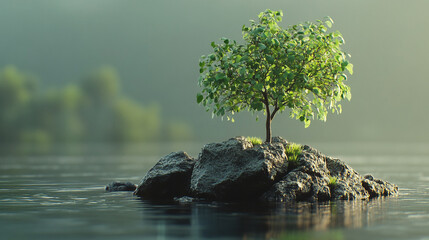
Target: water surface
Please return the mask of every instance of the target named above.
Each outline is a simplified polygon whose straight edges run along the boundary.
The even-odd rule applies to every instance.
[[[119,154],[74,156],[54,156],[0,157],[0,225],[1,239],[201,239],[412,239],[429,239],[429,152],[426,144],[405,146],[397,144],[379,144],[378,147],[371,144],[330,144],[312,144],[329,153],[334,153],[362,174],[371,173],[376,177],[395,183],[400,186],[400,197],[384,198],[367,201],[343,201],[319,203],[277,204],[268,205],[246,204],[197,203],[186,204],[156,203],[141,200],[128,192],[104,192],[104,186],[111,181],[130,181],[138,183],[143,175],[163,155],[167,155],[169,151],[150,152],[132,155]],[[196,157],[201,145],[196,144],[181,147]]]

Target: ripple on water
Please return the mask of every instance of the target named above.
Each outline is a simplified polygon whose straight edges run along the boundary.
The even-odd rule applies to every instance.
[[[71,198],[72,200],[81,201],[88,200],[88,198],[84,197],[73,197]]]
[[[41,193],[37,193],[39,194],[35,194],[34,197],[42,199],[57,199],[59,198],[55,196],[51,196]]]
[[[103,186],[95,186],[97,187],[92,187],[76,188],[62,188],[58,190],[52,191],[57,193],[72,192],[85,192],[97,190],[103,190],[106,188]]]
[[[411,215],[406,216],[411,219],[429,219],[429,214],[413,214]]]
[[[100,174],[96,172],[92,172],[94,173],[63,173],[58,176],[61,177],[92,177],[97,176]]]
[[[124,181],[122,182],[130,181],[134,181],[136,182],[141,180],[143,178],[140,176],[132,176],[128,177],[123,177],[115,178],[113,181]],[[105,177],[106,181],[111,181],[113,180],[110,178],[106,178]]]
[[[136,231],[144,238],[156,238],[159,232],[185,238],[196,232],[195,239],[201,239],[206,234],[216,236],[221,233],[225,236],[234,236],[241,231],[259,234],[253,239],[269,238],[266,236],[277,236],[283,232],[288,236],[292,232],[307,233],[317,229],[329,232],[333,229],[343,232],[345,237],[355,235],[358,240],[361,232],[366,239],[414,239],[429,240],[428,234],[429,212],[429,162],[426,157],[420,161],[413,159],[416,164],[410,165],[398,158],[375,158],[361,157],[352,159],[353,165],[373,174],[378,178],[385,179],[400,186],[400,197],[360,202],[336,202],[319,205],[313,204],[256,209],[238,206],[200,203],[184,205],[153,204],[139,199],[128,192],[108,192],[104,190],[106,184],[115,180],[138,182],[144,173],[157,159],[148,164],[139,157],[121,162],[115,157],[109,158],[107,162],[91,158],[81,157],[52,157],[23,161],[21,165],[11,159],[0,171],[0,220],[4,238],[4,232],[27,230],[27,234],[21,239],[46,239],[39,236],[33,237],[41,229],[52,236],[60,231],[75,234],[67,237],[79,239],[79,234],[86,231],[93,236],[94,232],[100,234]],[[95,229],[83,228],[89,226],[101,226]],[[344,239],[335,236],[329,239]],[[127,238],[126,233],[120,237]],[[182,237],[178,232],[184,232]],[[148,232],[155,234],[149,236]]]

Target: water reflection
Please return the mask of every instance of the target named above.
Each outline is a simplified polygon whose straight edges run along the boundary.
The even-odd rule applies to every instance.
[[[370,201],[340,201],[321,203],[269,204],[271,205],[251,204],[195,203],[191,204],[161,204],[142,201],[143,224],[152,225],[156,232],[156,236],[161,239],[183,237],[194,239],[207,238],[226,239],[230,238],[253,239],[303,239],[312,238],[313,234],[317,234],[317,239],[344,239],[342,231],[349,228],[359,228],[378,223],[383,220],[384,205],[393,199],[378,199]]]
[[[105,184],[114,180],[139,182],[142,176],[159,160],[160,156],[153,154],[142,156],[137,154],[126,156],[113,155],[89,156],[0,157],[0,239],[116,239],[297,239],[320,239],[324,240],[357,239],[379,240],[384,239],[410,239],[421,240],[427,238],[429,226],[429,187],[429,156],[401,156],[345,157],[358,172],[364,173],[368,172],[399,185],[401,194],[398,198],[376,199],[371,201],[343,202],[285,204],[264,205],[246,204],[194,203],[189,204],[153,203],[141,200],[128,192],[104,192]]]

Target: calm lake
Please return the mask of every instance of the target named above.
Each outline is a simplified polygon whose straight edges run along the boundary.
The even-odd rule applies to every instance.
[[[400,197],[379,199],[368,201],[284,204],[263,205],[251,204],[194,203],[188,204],[157,204],[141,200],[129,192],[105,192],[104,188],[107,183],[114,181],[129,181],[137,183],[159,158],[173,151],[184,150],[196,158],[202,144],[195,143],[178,146],[145,146],[133,154],[118,154],[102,150],[92,154],[13,157],[0,156],[0,239],[181,239],[327,239],[331,240],[350,239],[429,239],[429,144],[348,143],[332,144],[310,144],[326,154],[340,158],[362,174],[370,173],[374,176],[397,184],[400,189]]]

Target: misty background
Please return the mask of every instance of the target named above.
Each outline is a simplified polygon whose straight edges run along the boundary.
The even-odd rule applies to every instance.
[[[277,115],[273,122],[273,133],[292,141],[357,142],[367,141],[388,142],[416,142],[429,140],[429,129],[424,125],[429,116],[426,97],[429,86],[427,76],[429,21],[426,12],[429,2],[422,0],[405,1],[399,0],[321,1],[305,0],[295,1],[219,0],[215,1],[197,0],[168,1],[164,0],[56,0],[20,1],[0,0],[0,78],[6,79],[8,75],[19,76],[22,86],[29,97],[25,98],[26,112],[33,111],[32,115],[26,115],[24,124],[14,120],[2,125],[2,142],[11,141],[21,130],[13,127],[34,126],[29,133],[20,133],[22,138],[30,141],[61,141],[62,128],[77,134],[65,124],[70,120],[54,121],[58,126],[46,134],[34,129],[48,129],[49,123],[35,121],[45,112],[57,116],[44,105],[40,110],[33,105],[51,96],[51,102],[58,102],[66,93],[75,96],[75,102],[65,106],[72,107],[73,111],[80,132],[74,139],[89,141],[196,141],[203,142],[223,140],[238,135],[264,137],[263,113],[257,123],[253,114],[239,113],[234,123],[215,118],[202,107],[196,104],[197,85],[199,73],[198,59],[211,51],[210,42],[225,37],[241,41],[241,27],[266,9],[284,10],[283,26],[330,17],[335,21],[333,29],[342,33],[346,41],[344,50],[352,56],[351,61],[354,65],[354,74],[348,80],[353,96],[351,102],[343,102],[343,114],[329,115],[326,123],[315,121],[306,130],[303,123],[288,118],[288,112]],[[87,89],[91,81],[106,91],[109,104],[102,107],[94,106],[96,95]],[[1,92],[2,119],[9,115],[4,92]],[[122,117],[122,123],[116,124],[111,120]],[[107,108],[108,115],[101,114],[100,108]],[[96,86],[93,90],[104,96]],[[4,135],[7,129],[12,136]],[[115,129],[117,136],[110,132]]]

